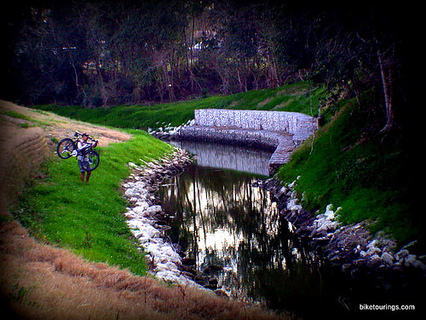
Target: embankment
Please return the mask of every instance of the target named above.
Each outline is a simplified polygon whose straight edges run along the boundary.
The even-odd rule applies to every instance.
[[[323,213],[316,215],[304,209],[301,205],[294,188],[296,181],[285,187],[277,179],[272,178],[260,184],[270,191],[276,199],[282,215],[295,226],[297,235],[306,240],[318,250],[324,258],[343,270],[353,274],[366,270],[373,273],[379,271],[398,273],[405,273],[410,270],[420,274],[426,272],[425,256],[420,257],[410,252],[410,244],[396,251],[396,241],[381,234],[372,235],[368,229],[368,225],[366,221],[344,225],[340,224],[337,218],[340,208],[334,208],[330,203]]]
[[[48,147],[42,130],[36,127],[24,128],[21,127],[23,123],[21,120],[5,115],[0,119],[0,169],[1,173],[0,178],[1,211],[2,215],[6,213],[7,206],[16,201],[17,197],[24,187],[26,179],[30,177],[46,158],[48,155]]]

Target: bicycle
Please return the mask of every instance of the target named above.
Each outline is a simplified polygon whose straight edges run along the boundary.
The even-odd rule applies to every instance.
[[[65,138],[61,140],[58,144],[57,149],[57,153],[59,157],[63,159],[67,159],[73,156],[78,156],[77,144],[79,139],[82,137],[82,133],[76,131],[73,136],[73,138]],[[98,166],[100,162],[100,157],[98,153],[90,146],[89,146],[80,151],[81,155],[84,156],[83,166],[86,171],[91,171],[95,170]],[[89,136],[88,140],[95,142],[96,140]]]

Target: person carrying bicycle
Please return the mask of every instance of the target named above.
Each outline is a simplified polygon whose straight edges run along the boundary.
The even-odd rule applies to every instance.
[[[93,143],[88,142],[89,135],[87,133],[83,133],[81,138],[77,143],[77,154],[78,163],[80,170],[80,178],[83,183],[86,177],[86,183],[90,180],[91,172],[86,169],[89,166],[86,164],[87,160],[85,156],[85,152],[88,148],[92,147],[92,148],[96,147],[98,142],[97,140]],[[87,173],[87,174],[85,178],[85,173]]]

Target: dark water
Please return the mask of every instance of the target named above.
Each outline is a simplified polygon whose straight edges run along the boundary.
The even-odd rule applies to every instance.
[[[280,300],[287,294],[294,295],[287,282],[290,277],[297,277],[299,286],[309,287],[313,276],[320,263],[318,259],[301,245],[297,238],[292,236],[291,225],[278,214],[278,210],[269,193],[263,189],[254,186],[258,178],[248,174],[193,165],[186,173],[172,181],[161,190],[161,200],[164,211],[175,216],[170,235],[174,243],[178,243],[186,253],[187,257],[194,258],[198,269],[207,272],[219,280],[219,285],[232,297],[245,297],[264,302],[279,308]],[[281,291],[276,302],[272,297],[277,291]],[[278,284],[276,279],[281,279],[282,283]],[[273,287],[275,292],[270,292]]]
[[[359,313],[359,304],[375,302],[391,303],[389,291],[379,289],[373,284],[374,276],[362,276],[361,280],[352,278],[329,266],[293,233],[292,225],[279,215],[276,202],[267,191],[257,186],[257,180],[267,178],[258,174],[264,171],[258,167],[267,165],[268,153],[260,152],[258,158],[253,150],[210,144],[193,143],[182,147],[196,154],[199,161],[198,165],[191,165],[184,174],[169,181],[160,189],[160,200],[165,211],[174,217],[171,222],[170,239],[180,245],[188,258],[195,259],[197,269],[217,280],[220,287],[230,296],[265,303],[270,309],[294,312],[308,320],[319,316],[336,317],[353,315],[366,317],[365,313]],[[385,314],[376,314],[378,318]]]

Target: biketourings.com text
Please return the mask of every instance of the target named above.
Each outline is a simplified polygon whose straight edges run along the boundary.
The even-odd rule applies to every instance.
[[[415,305],[407,305],[387,304],[359,304],[359,310],[362,311],[415,311]]]

